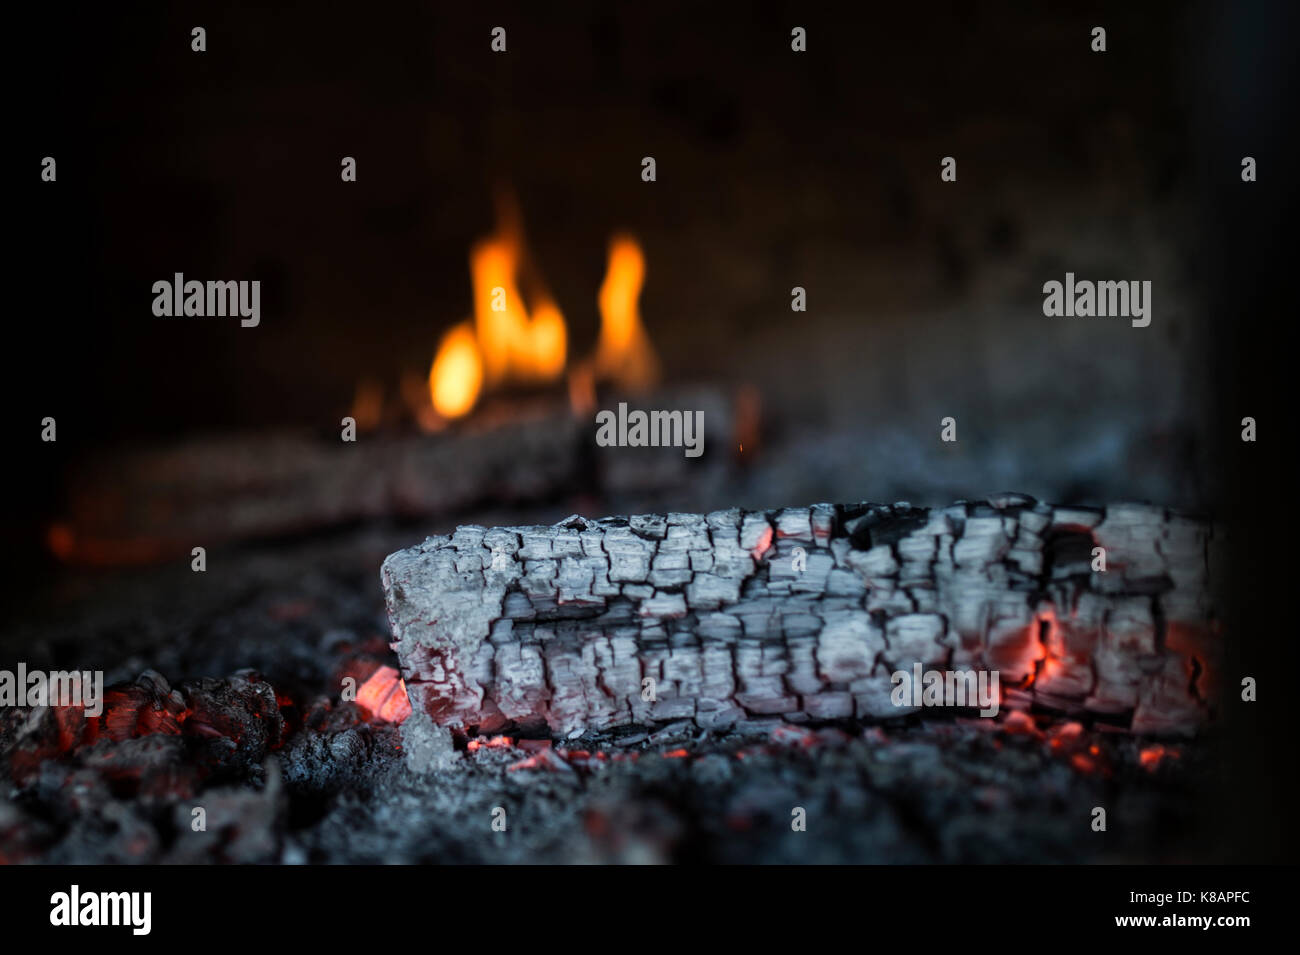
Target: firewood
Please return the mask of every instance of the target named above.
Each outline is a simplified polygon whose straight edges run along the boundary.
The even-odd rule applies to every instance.
[[[77,463],[68,482],[66,517],[51,534],[51,546],[61,559],[82,564],[145,563],[189,554],[193,547],[315,531],[365,519],[450,516],[486,502],[499,507],[554,500],[578,490],[609,494],[681,486],[727,464],[726,453],[715,454],[710,463],[684,460],[680,451],[638,448],[603,451],[599,470],[589,467],[596,429],[591,417],[577,416],[561,402],[539,398],[482,409],[474,419],[437,434],[364,433],[355,442],[288,431],[188,439],[180,443],[101,453]],[[710,387],[659,392],[643,400],[646,407],[688,407],[708,416],[711,443],[726,449],[731,428],[729,398]]]
[[[381,569],[389,617],[413,712],[403,729],[414,763],[446,751],[446,730],[493,733],[511,726],[561,737],[631,725],[684,719],[705,730],[738,727],[775,718],[791,722],[890,718],[918,711],[891,698],[893,673],[914,668],[997,671],[1005,705],[1032,705],[1111,722],[1134,733],[1191,734],[1207,720],[1220,642],[1210,593],[1210,526],[1151,506],[1117,505],[1099,509],[1051,507],[1018,494],[938,509],[866,504],[588,519],[575,516],[553,526],[494,528],[466,526],[389,556]]]

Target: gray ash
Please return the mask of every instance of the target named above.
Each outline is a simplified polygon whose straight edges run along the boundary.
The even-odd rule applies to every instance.
[[[79,595],[55,594],[66,616],[7,633],[4,657],[53,668],[63,659],[105,668],[113,700],[97,735],[22,708],[0,708],[0,856],[6,861],[57,863],[146,862],[225,863],[692,861],[763,862],[1153,861],[1186,856],[1196,791],[1210,767],[1207,739],[1169,746],[1046,714],[1013,713],[1001,721],[908,719],[880,725],[754,723],[740,732],[701,733],[687,722],[633,726],[574,739],[460,738],[450,765],[424,775],[412,774],[403,757],[401,728],[338,696],[343,676],[363,680],[382,665],[393,665],[375,566],[410,530],[398,529],[225,554],[206,578],[158,569],[81,584]],[[1092,832],[1089,813],[1098,804],[1109,809],[1109,832]],[[790,828],[795,807],[807,811],[807,832]],[[495,808],[505,810],[506,831],[491,829]],[[205,829],[195,831],[195,809],[204,810]]]

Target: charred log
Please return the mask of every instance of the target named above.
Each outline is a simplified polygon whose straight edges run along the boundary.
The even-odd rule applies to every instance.
[[[1006,704],[1039,707],[1100,719],[1137,733],[1192,734],[1209,716],[1220,636],[1211,599],[1208,526],[1152,506],[1118,505],[1099,510],[1051,507],[1021,495],[934,509],[869,504],[587,520],[576,516],[551,527],[465,528],[389,556],[381,571],[389,615],[413,711],[404,727],[409,759],[421,764],[446,751],[444,728],[491,733],[511,726],[561,737],[626,725],[686,719],[704,730],[773,719],[793,722],[891,718],[916,711],[891,700],[892,672],[914,668],[998,671]]]
[[[311,532],[368,519],[425,517],[458,513],[487,500],[498,506],[556,499],[580,490],[614,494],[678,486],[701,479],[702,469],[679,456],[663,455],[648,463],[645,456],[617,448],[602,455],[601,468],[590,467],[594,431],[587,416],[577,417],[568,407],[539,400],[498,413],[482,412],[472,421],[433,435],[384,433],[361,435],[354,443],[293,432],[190,439],[180,443],[105,454],[80,462],[68,482],[66,517],[51,530],[49,543],[55,555],[69,562],[92,565],[145,563],[188,554],[193,547]],[[710,440],[723,448],[729,444],[731,401],[718,391],[702,388],[655,396],[653,400],[704,409],[710,423]],[[726,456],[713,455],[708,473],[716,474]]]

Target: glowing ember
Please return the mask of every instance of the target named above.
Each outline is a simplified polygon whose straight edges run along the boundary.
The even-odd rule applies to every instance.
[[[1080,679],[1079,673],[1088,669],[1089,665],[1086,653],[1070,652],[1065,630],[1058,619],[1055,606],[1045,605],[1038,613],[1034,624],[1037,628],[1037,652],[1042,655],[1029,661],[1034,667],[1025,686],[1032,686],[1041,691],[1070,693],[1075,691]]]
[[[734,417],[734,431],[739,440],[737,445],[740,452],[752,455],[760,448],[761,410],[761,394],[753,384],[743,386],[737,390]],[[747,453],[746,446],[750,449]]]
[[[96,566],[114,566],[124,564],[153,562],[164,558],[168,552],[167,546],[162,542],[146,538],[127,540],[102,539],[76,533],[70,523],[56,522],[47,529],[46,541],[49,552],[61,561]]]
[[[1002,723],[1002,728],[1007,734],[1037,736],[1042,735],[1033,719],[1025,712],[1017,710],[1007,714]]]
[[[1077,753],[1070,756],[1070,763],[1076,771],[1086,774],[1095,771],[1097,767],[1094,760],[1083,754]]]
[[[817,745],[818,740],[816,734],[806,728],[802,727],[783,724],[774,728],[770,734],[772,741],[785,746],[797,746],[807,749]]]
[[[537,752],[508,766],[507,771],[512,772],[520,770],[545,769],[555,771],[572,771],[562,755],[553,750],[546,749]]]
[[[1166,758],[1177,758],[1179,752],[1175,749],[1167,748],[1160,743],[1141,749],[1139,756],[1140,766],[1153,773]]]
[[[1054,750],[1071,747],[1077,745],[1083,736],[1084,728],[1080,722],[1071,721],[1054,728],[1051,732],[1049,741],[1051,746]]]
[[[388,722],[400,724],[410,715],[411,710],[404,683],[395,669],[388,666],[380,666],[361,686],[357,692],[356,702],[375,718]]]

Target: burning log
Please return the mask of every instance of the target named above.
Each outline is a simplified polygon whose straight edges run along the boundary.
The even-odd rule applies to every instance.
[[[48,529],[49,550],[65,561],[84,564],[144,563],[188,554],[193,547],[300,533],[371,518],[443,516],[489,502],[498,507],[532,503],[578,492],[612,495],[660,490],[709,477],[676,461],[625,453],[601,454],[599,468],[592,468],[590,416],[596,409],[598,384],[605,399],[631,393],[652,407],[686,407],[709,422],[711,443],[729,449],[733,424],[749,425],[742,436],[753,440],[752,402],[742,402],[743,419],[734,423],[729,399],[711,389],[690,389],[677,394],[650,391],[659,381],[659,363],[637,307],[646,271],[644,252],[632,235],[619,234],[610,242],[608,270],[598,296],[602,327],[595,353],[568,368],[569,406],[532,390],[558,387],[567,368],[568,329],[525,243],[522,215],[511,193],[498,194],[498,228],[470,251],[474,315],[446,331],[432,361],[426,387],[407,377],[401,384],[407,411],[426,435],[370,433],[358,441],[357,430],[370,431],[385,422],[383,389],[367,379],[359,383],[352,413],[341,419],[339,437],[321,440],[293,432],[232,435],[100,456],[78,463],[68,484],[68,516]],[[483,392],[522,388],[498,395],[490,406],[479,406]]]
[[[1220,637],[1211,604],[1208,547],[1212,533],[1206,525],[1150,506],[1118,505],[1099,510],[1052,507],[1023,496],[1008,495],[939,509],[865,504],[588,520],[577,516],[550,527],[487,528],[471,525],[389,556],[381,571],[390,620],[413,712],[403,728],[409,760],[424,766],[448,751],[448,729],[488,734],[512,727],[559,737],[678,719],[708,730],[778,719],[791,722],[887,718],[917,711],[915,698],[893,699],[897,670],[995,670],[1006,705],[1043,707],[1116,724],[1135,733],[1192,734],[1208,717]]]
[[[591,417],[575,415],[564,402],[540,400],[485,410],[472,422],[432,435],[374,434],[352,443],[289,432],[202,439],[96,457],[76,467],[68,484],[68,515],[49,534],[50,549],[63,560],[84,564],[144,563],[188,554],[192,547],[314,531],[364,519],[430,517],[459,513],[487,501],[499,506],[551,500],[584,491],[601,495],[658,491],[702,479],[702,470],[677,454],[649,458],[632,448],[601,454],[601,469],[590,467],[595,430]],[[707,387],[660,392],[646,399],[653,406],[700,408],[709,422],[712,445],[723,449],[730,444],[731,404],[726,395]],[[708,472],[715,475],[728,464],[721,453],[710,460]]]

